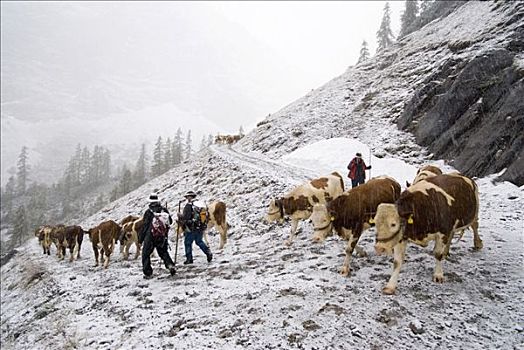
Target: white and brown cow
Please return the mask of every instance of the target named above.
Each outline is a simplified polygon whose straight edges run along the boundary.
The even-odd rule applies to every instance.
[[[345,259],[340,274],[347,277],[350,273],[350,266],[351,258],[354,248],[361,256],[366,253],[356,245],[363,231],[370,227],[370,219],[374,217],[378,206],[382,203],[393,203],[399,198],[401,189],[397,181],[390,177],[385,176],[381,176],[370,179],[367,183],[356,187],[344,193],[326,205],[320,204],[315,205],[313,211],[311,218],[315,232],[314,240],[322,241],[335,230],[338,235],[343,239],[348,241],[345,251]]]
[[[418,182],[402,193],[398,201],[394,204],[381,204],[374,219],[377,227],[377,233],[375,249],[378,254],[386,253],[394,256],[393,272],[386,286],[382,291],[386,294],[393,294],[397,286],[400,269],[404,259],[407,242],[410,241],[422,246],[427,246],[429,241],[435,240],[434,253],[436,264],[433,276],[433,281],[442,283],[444,278],[441,261],[446,255],[454,233],[471,225],[474,233],[474,249],[481,249],[483,245],[478,233],[478,219],[479,199],[477,186],[473,180],[457,173],[455,174],[439,175]]]
[[[427,178],[432,177],[438,175],[442,175],[442,173],[441,169],[436,166],[432,165],[427,165],[418,169],[417,172],[416,176],[411,184],[410,183],[406,181],[406,187],[410,187],[412,184],[416,184],[418,182]]]
[[[70,226],[58,225],[56,226],[43,226],[42,232],[44,236],[43,243],[44,250],[48,251],[52,241],[57,248],[57,254],[60,260],[64,259],[66,254],[66,250],[69,249],[70,255],[70,263],[76,259],[80,258],[80,251],[84,232],[80,226]]]
[[[137,259],[140,254],[141,250],[141,245],[138,241],[138,236],[143,226],[143,218],[137,218],[133,221],[128,221],[123,224],[120,235],[120,250],[123,255],[125,260],[127,260],[129,256],[129,249],[132,244],[135,244],[136,250],[134,259]]]
[[[292,219],[290,237],[284,244],[291,245],[294,239],[299,220],[306,220],[311,216],[314,204],[324,204],[336,198],[344,192],[344,184],[342,176],[334,171],[332,174],[315,179],[297,187],[283,197],[276,199],[271,199],[266,219],[267,223],[279,220],[282,223],[286,215]]]
[[[51,242],[48,234],[46,237],[45,228],[49,228],[50,229],[51,227],[47,225],[43,225],[45,226],[41,226],[36,229],[35,230],[35,235],[38,239],[38,241],[40,245],[43,249],[43,254],[51,255],[50,254],[50,250]]]
[[[209,220],[204,235],[205,242],[209,247],[208,238],[208,231],[214,227],[216,228],[220,235],[220,240],[219,249],[223,249],[224,246],[227,242],[227,233],[228,225],[226,219],[226,204],[221,201],[214,201],[207,207],[209,216]]]
[[[114,249],[115,243],[119,236],[121,228],[117,223],[112,220],[108,220],[101,223],[97,226],[87,231],[91,240],[94,253],[95,257],[95,266],[99,266],[99,252],[101,257],[105,255],[104,260],[104,268],[108,268],[110,257]]]

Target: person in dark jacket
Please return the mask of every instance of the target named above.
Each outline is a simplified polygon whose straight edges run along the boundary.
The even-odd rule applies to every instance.
[[[365,183],[365,170],[371,169],[371,165],[367,167],[362,157],[361,153],[356,153],[356,156],[351,161],[348,165],[347,168],[349,171],[348,177],[351,179],[352,184],[352,188]]]
[[[197,196],[195,192],[189,190],[184,197],[186,198],[187,202],[183,210],[183,213],[178,213],[178,218],[179,222],[184,228],[184,242],[186,259],[183,264],[193,264],[192,245],[194,241],[197,244],[207,257],[207,261],[211,262],[213,256],[209,248],[202,239],[203,237],[204,230],[194,226],[193,209],[194,202]]]
[[[143,215],[143,227],[139,234],[138,240],[142,245],[142,265],[144,276],[147,279],[152,277],[153,269],[152,271],[150,256],[154,249],[156,248],[158,255],[163,261],[166,268],[170,271],[171,275],[175,275],[175,266],[168,252],[168,240],[167,233],[162,237],[153,237],[152,229],[155,213],[167,213],[169,224],[170,226],[172,223],[172,219],[167,209],[161,205],[157,193],[152,193],[149,197],[148,202],[150,203],[148,208]]]

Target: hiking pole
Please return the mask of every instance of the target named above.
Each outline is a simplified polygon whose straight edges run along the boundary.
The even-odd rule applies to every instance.
[[[180,225],[178,216],[177,214],[177,218],[176,237],[175,248],[174,265],[176,266],[177,257],[178,249],[179,235]],[[181,204],[183,201],[184,200],[180,200],[178,203],[178,213],[180,213],[180,210]]]
[[[369,166],[371,166],[371,147],[369,150]],[[369,179],[371,179],[371,167],[369,170]]]

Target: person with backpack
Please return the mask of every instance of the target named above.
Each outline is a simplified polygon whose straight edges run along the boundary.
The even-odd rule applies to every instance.
[[[148,279],[152,277],[153,269],[152,271],[150,256],[155,248],[159,256],[163,261],[165,266],[169,271],[172,276],[176,273],[175,266],[168,252],[168,236],[169,228],[172,223],[172,219],[167,209],[161,205],[158,195],[155,191],[154,193],[150,194],[148,201],[149,205],[143,216],[143,225],[138,238],[140,244],[142,244],[142,265],[144,278]]]
[[[365,170],[371,169],[371,165],[367,167],[362,158],[361,153],[356,153],[356,155],[351,161],[346,168],[349,170],[348,176],[351,180],[352,184],[352,188],[365,183]]]
[[[185,195],[187,202],[182,213],[178,213],[178,218],[179,224],[184,228],[184,242],[186,261],[185,259],[184,264],[193,264],[192,245],[194,241],[205,254],[208,262],[212,261],[213,256],[209,248],[202,239],[204,231],[207,226],[207,208],[203,205],[196,203],[195,200],[197,196],[195,192],[189,190]]]

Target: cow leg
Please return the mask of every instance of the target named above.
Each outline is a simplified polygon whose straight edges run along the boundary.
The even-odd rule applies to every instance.
[[[394,252],[393,271],[387,284],[382,290],[384,294],[394,294],[397,286],[400,270],[404,260],[407,242],[403,241],[394,246]]]
[[[95,244],[93,244],[93,249],[95,257],[95,265],[94,265],[95,267],[99,265],[99,250],[97,245]]]
[[[106,270],[108,267],[109,263],[109,259],[111,252],[111,248],[107,247],[104,247],[104,264],[103,266]]]
[[[134,256],[135,261],[140,255],[141,251],[141,244],[137,242],[135,242],[136,249],[135,258]]]
[[[347,232],[345,232],[345,237],[348,237],[348,242],[345,251],[345,257],[343,265],[341,269],[340,274],[343,276],[349,276],[350,274],[350,265],[352,257],[353,250],[354,250],[358,242],[360,235],[360,233],[354,235],[351,233],[355,232],[359,232],[357,231],[351,230],[349,234],[347,229],[346,231],[344,228],[341,229]]]
[[[73,246],[69,248],[70,252],[70,262],[73,262],[78,250],[76,240],[75,241],[74,246]]]
[[[479,225],[478,223],[478,219],[475,219],[473,223],[471,225],[474,235],[474,248],[478,250],[482,249],[483,247],[483,243],[478,233],[478,229]]]
[[[220,235],[220,242],[219,249],[223,249],[223,248],[227,242],[227,224],[223,224],[225,225],[217,226],[217,230],[219,231]]]
[[[443,241],[444,235],[442,234],[436,234],[435,237],[434,256],[436,260],[436,264],[433,276],[433,281],[439,283],[443,283],[444,279],[442,267],[442,260],[445,254],[446,247]],[[451,234],[448,238],[449,242],[452,237]]]
[[[288,246],[290,246],[293,242],[297,228],[298,224],[298,220],[294,219],[292,219],[291,226],[290,236],[288,240],[286,240],[285,244]]]

